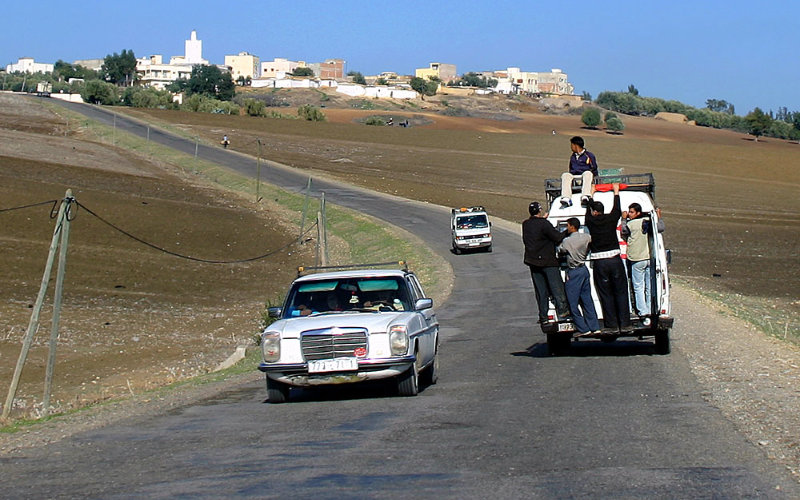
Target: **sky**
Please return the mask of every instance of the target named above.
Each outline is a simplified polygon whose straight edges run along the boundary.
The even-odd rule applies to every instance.
[[[242,2],[172,0],[168,2],[55,1],[39,0],[35,2],[9,2],[2,8],[3,26],[0,30],[0,63],[4,66],[27,56],[44,63],[100,58],[129,48],[138,57],[161,54],[166,57],[184,54],[184,42],[194,29],[203,44],[203,57],[214,64],[224,64],[224,56],[246,51],[268,62],[276,57],[317,63],[334,57],[346,60],[345,69],[371,76],[387,70],[407,75],[434,62],[455,64],[459,74],[519,67],[523,71],[548,71],[557,67],[567,74],[578,95],[587,92],[594,98],[602,91],[625,91],[633,84],[642,96],[674,99],[695,107],[705,107],[707,99],[719,99],[734,104],[736,113],[743,116],[753,109],[800,111],[800,67],[798,63],[800,4],[797,0],[764,0],[760,2],[733,0],[612,1],[466,0],[412,0],[394,1],[319,0]]]

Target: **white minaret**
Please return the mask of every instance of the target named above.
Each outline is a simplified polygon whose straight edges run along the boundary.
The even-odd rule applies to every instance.
[[[185,61],[190,64],[203,64],[204,62],[202,55],[202,41],[197,39],[196,31],[194,29],[191,33],[190,39],[185,41]]]

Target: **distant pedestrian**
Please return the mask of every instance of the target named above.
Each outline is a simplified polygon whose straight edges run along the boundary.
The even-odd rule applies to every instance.
[[[602,307],[604,324],[603,333],[610,334],[631,332],[631,324],[628,294],[628,283],[624,264],[621,258],[619,242],[617,235],[617,227],[622,214],[620,204],[619,183],[613,183],[614,200],[611,212],[605,215],[603,203],[593,200],[589,202],[585,217],[585,224],[592,238],[590,245],[594,283]]]
[[[568,172],[562,173],[562,186],[560,203],[564,206],[571,206],[572,186],[573,177],[580,176],[582,181],[581,192],[581,199],[582,203],[587,203],[592,193],[592,186],[594,178],[598,175],[596,156],[584,148],[585,144],[583,138],[579,136],[575,136],[570,139],[570,144],[572,155],[570,156]]]
[[[565,291],[574,323],[579,334],[601,333],[600,326],[591,293],[589,273],[585,263],[589,249],[589,245],[592,239],[589,234],[580,232],[580,221],[574,217],[567,220],[567,236],[562,242],[558,249],[560,254],[566,254],[568,270],[566,274]]]
[[[648,218],[643,214],[641,204],[632,202],[626,212],[622,213],[621,235],[627,242],[627,257],[630,268],[631,282],[634,293],[634,304],[637,314],[641,318],[642,326],[650,326],[651,320],[651,255],[650,236],[652,232],[652,218]],[[657,221],[656,230],[660,233],[664,231],[665,227],[661,216],[660,209],[656,208]]]
[[[542,208],[539,202],[534,201],[529,206],[530,217],[522,223],[522,237],[525,249],[524,256],[524,262],[529,268],[534,288],[538,310],[538,323],[544,323],[548,321],[549,300],[552,296],[556,309],[556,313],[559,320],[565,320],[569,318],[569,308],[563,283],[558,265],[558,261],[555,248],[563,239],[565,235],[561,233],[546,219],[548,213],[542,213]]]
[[[224,148],[227,148],[229,144],[228,136],[226,135],[224,135],[222,140],[221,143],[222,144]]]

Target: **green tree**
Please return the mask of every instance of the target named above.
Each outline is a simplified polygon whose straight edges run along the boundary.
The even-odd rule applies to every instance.
[[[411,88],[423,96],[431,96],[435,95],[438,88],[439,82],[433,79],[425,80],[419,77],[413,77],[410,82]]]
[[[191,77],[187,80],[185,79],[177,80],[168,86],[168,90],[175,92],[185,92],[187,96],[200,95],[213,99],[228,101],[232,100],[235,94],[235,85],[230,74],[226,72],[223,73],[217,66],[203,65],[195,65],[192,70]]]
[[[748,126],[748,132],[755,137],[755,141],[758,141],[758,137],[762,136],[768,130],[769,130],[772,124],[772,119],[759,108],[757,107],[746,116],[745,117],[745,121]]]
[[[379,85],[388,85],[388,83],[386,79],[382,77],[380,77],[376,80],[376,84]]]
[[[353,84],[354,83],[362,85],[366,85],[366,80],[362,73],[355,71],[351,71],[347,73],[347,76],[352,77]]]
[[[591,102],[592,101],[592,97],[590,93],[586,91],[583,91],[582,94],[582,100],[585,101]]]
[[[294,70],[291,74],[292,76],[299,77],[313,77],[314,73],[312,69],[308,67],[298,67],[294,69]]]
[[[119,86],[131,86],[136,80],[136,59],[132,50],[124,50],[119,54],[107,55],[104,60],[101,70],[102,77],[105,81],[113,83]]]
[[[735,114],[735,110],[733,104],[728,102],[724,100],[712,99],[706,99],[706,108],[712,111],[730,114]]]
[[[244,102],[245,111],[248,116],[265,116],[265,106],[263,101],[255,99],[246,99]]]
[[[606,121],[606,125],[609,130],[615,133],[620,133],[624,130],[625,126],[621,119],[616,116],[614,116],[607,120]]]
[[[595,108],[587,108],[583,113],[581,119],[584,124],[588,127],[593,129],[597,127],[601,122],[601,115],[599,110]]]
[[[633,84],[629,84],[627,92],[630,94],[635,96],[639,96],[639,92]]]
[[[617,117],[616,113],[612,112],[613,111],[609,111],[605,113],[604,117],[604,121],[607,123],[610,119],[615,118]]]
[[[118,91],[117,87],[113,84],[101,81],[102,80],[92,80],[85,82],[81,93],[82,99],[86,102],[94,104],[111,105],[117,104],[119,102]]]

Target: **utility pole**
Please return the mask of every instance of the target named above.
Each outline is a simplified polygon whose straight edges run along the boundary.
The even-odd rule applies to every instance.
[[[23,368],[35,334],[39,326],[39,319],[51,274],[53,263],[55,259],[55,253],[59,245],[59,237],[65,246],[67,240],[62,233],[68,231],[69,217],[70,210],[69,205],[75,201],[71,190],[67,190],[65,197],[59,208],[50,248],[38,295],[34,306],[14,373],[2,414],[3,421],[7,418],[11,410]],[[66,248],[62,248],[62,252],[59,259],[59,276],[56,281],[63,285],[63,275],[66,256]],[[61,312],[54,309],[54,325],[56,338],[57,336],[57,319]],[[60,308],[61,292],[57,289],[58,305]],[[45,392],[49,400],[49,387]],[[51,358],[55,353],[51,352]]]
[[[302,239],[304,231],[304,226],[308,208],[310,194],[311,190],[312,179],[310,176],[308,179],[305,198],[301,217],[300,232],[298,239],[298,244],[302,244]]]

